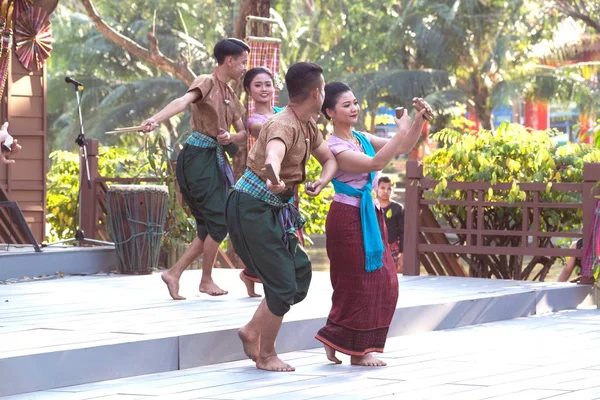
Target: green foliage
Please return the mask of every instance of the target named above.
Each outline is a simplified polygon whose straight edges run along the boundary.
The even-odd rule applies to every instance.
[[[404,70],[382,71],[350,74],[345,77],[359,101],[364,101],[369,109],[377,109],[381,103],[396,107],[400,106],[412,110],[412,99],[416,97],[424,97],[438,113],[446,111],[460,102],[465,102],[466,98],[462,92],[454,90],[448,72],[444,71],[425,69],[419,70]]]
[[[319,196],[313,197],[307,195],[302,188],[299,191],[299,208],[302,215],[307,221],[304,229],[307,235],[316,234],[323,234],[325,231],[325,222],[328,209],[334,193],[332,185],[329,185],[322,190]],[[313,182],[320,177],[321,170],[321,166],[315,158],[311,157],[308,162],[306,180],[308,182]]]
[[[450,0],[418,1],[403,13],[402,22],[394,26],[393,30],[399,35],[404,35],[407,30],[414,38],[414,56],[421,66],[447,71],[452,80],[456,82],[455,89],[463,93],[463,105],[470,104],[483,127],[491,127],[491,111],[494,105],[502,104],[506,99],[498,94],[492,96],[499,84],[505,86],[503,93],[511,89],[511,102],[516,99],[515,93],[530,95],[547,81],[537,82],[533,78],[535,71],[525,69],[528,65],[537,63],[539,59],[534,52],[535,46],[551,38],[556,26],[556,20],[548,17],[547,13],[540,12],[540,5],[533,1],[519,0],[511,2],[470,0],[456,1]],[[514,81],[514,75],[527,77]],[[455,100],[460,101],[460,97],[455,96]]]
[[[424,161],[427,173],[432,179],[463,182],[485,181],[492,184],[518,182],[575,182],[582,181],[583,162],[590,162],[598,158],[600,152],[584,144],[569,144],[557,148],[549,139],[555,132],[531,130],[517,124],[502,123],[496,131],[481,130],[476,134],[465,133],[450,129],[445,129],[434,135],[434,139],[448,143],[449,146],[435,152]],[[512,196],[509,201],[517,201]],[[443,189],[437,189],[439,194]]]
[[[546,190],[540,193],[540,202],[577,203],[582,201],[581,194],[550,190],[554,182],[583,182],[583,163],[600,161],[600,150],[584,144],[569,144],[557,148],[550,140],[551,131],[533,131],[516,124],[503,123],[495,132],[483,130],[475,134],[446,129],[434,135],[434,139],[443,141],[449,145],[436,151],[424,160],[424,174],[438,183],[434,189],[425,193],[428,199],[466,201],[467,191],[448,189],[448,182],[484,182],[492,184],[510,183],[510,190],[488,190],[480,196],[477,190],[473,192],[474,199],[491,202],[515,203],[515,207],[505,206],[484,206],[484,218],[486,230],[521,230],[523,221],[522,208],[516,207],[519,202],[532,199],[520,187],[520,183],[546,183]],[[566,208],[556,209],[540,208],[540,229],[547,232],[562,231],[580,231],[582,222],[581,210]],[[493,268],[497,277],[508,279],[514,277],[516,261],[508,259],[490,261],[489,256],[465,256],[471,267],[477,266],[483,268],[474,275],[489,277]],[[467,228],[467,210],[465,206],[444,205],[439,204],[432,207],[433,211],[454,228]],[[483,236],[487,246],[521,246],[520,237],[491,236]],[[548,238],[540,238],[542,245],[552,245]],[[529,224],[533,224],[533,216],[528,215]],[[464,243],[467,237],[463,234],[460,240]]]
[[[103,132],[119,127],[136,125],[185,92],[186,84],[162,72],[158,67],[141,62],[101,34],[90,21],[78,2],[61,2],[51,17],[54,37],[57,43],[48,62],[48,136],[50,149],[72,149],[75,138],[79,132],[76,99],[71,86],[65,85],[64,80],[65,75],[71,75],[85,84],[81,101],[87,136],[101,140],[105,145],[143,145],[142,141],[131,135],[122,137],[106,137]],[[215,64],[212,58],[212,46],[220,39],[231,35],[234,1],[211,1],[196,2],[189,0],[178,1],[176,5],[168,1],[144,0],[120,4],[105,0],[98,0],[93,2],[105,21],[121,33],[143,46],[148,47],[147,33],[154,31],[162,53],[174,60],[186,57],[192,68],[197,74],[210,72]],[[173,141],[189,128],[187,111],[182,118],[172,118],[172,126],[166,126]],[[202,38],[203,43],[193,38]]]
[[[280,20],[280,29],[275,33],[283,39],[281,56],[285,66],[301,60],[310,60],[319,63],[324,69],[326,80],[340,80],[346,73],[377,71],[383,66],[400,67],[404,58],[397,55],[404,52],[404,42],[397,36],[392,39],[388,36],[390,26],[400,17],[403,7],[412,1],[406,0],[377,0],[346,2],[336,2],[321,0],[308,2],[301,0],[280,0],[271,2],[275,18]]]
[[[50,226],[47,241],[54,241],[74,237],[78,222],[79,164],[79,157],[78,153],[59,150],[51,153],[50,158],[51,165],[47,178],[47,210],[46,219]],[[101,176],[138,177],[150,176],[149,170],[143,156],[131,149],[119,147],[101,147],[99,153],[99,172]]]
[[[442,122],[454,105],[472,103],[484,127],[489,123],[492,106],[523,96],[573,101],[582,106],[589,104],[590,92],[575,90],[579,80],[569,77],[569,71],[552,72],[529,68],[540,59],[534,51],[536,45],[543,44],[556,32],[557,22],[564,17],[531,0],[506,1],[456,0],[376,0],[348,2],[289,0],[271,0],[271,14],[279,22],[273,28],[273,36],[281,38],[281,64],[283,73],[292,63],[302,60],[313,60],[324,67],[326,81],[343,80],[350,82],[362,104],[373,111],[383,104],[410,107],[412,97],[424,97],[437,110],[436,119]],[[61,46],[56,46],[49,61],[49,144],[51,149],[69,149],[77,131],[77,118],[73,93],[63,82],[64,74],[71,74],[84,80],[86,84],[83,101],[89,137],[100,138],[104,131],[119,126],[135,125],[167,104],[186,90],[180,81],[167,76],[155,65],[139,61],[100,34],[77,2],[65,1],[52,16],[54,35]],[[197,74],[212,70],[211,48],[218,39],[232,34],[240,2],[211,0],[200,2],[184,0],[173,3],[162,0],[142,0],[124,5],[107,0],[96,0],[95,4],[105,21],[121,33],[143,46],[148,46],[147,32],[155,31],[161,51],[172,59],[185,58]],[[174,118],[166,128],[174,142],[187,127],[188,114],[181,118]],[[104,144],[123,144],[120,138],[103,138]],[[282,105],[287,101],[285,89],[281,96]]]

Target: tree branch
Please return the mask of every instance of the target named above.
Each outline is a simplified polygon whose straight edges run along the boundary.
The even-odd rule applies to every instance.
[[[179,62],[172,60],[161,53],[158,47],[158,41],[152,32],[149,32],[147,36],[150,44],[150,48],[146,49],[131,39],[123,35],[118,32],[104,21],[92,1],[93,0],[80,0],[90,18],[98,30],[107,38],[133,55],[147,62],[156,66],[163,71],[183,81],[185,84],[190,85],[196,77],[194,73],[188,66],[187,60],[183,59]]]

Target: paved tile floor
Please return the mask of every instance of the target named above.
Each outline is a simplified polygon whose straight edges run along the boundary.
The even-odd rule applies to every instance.
[[[40,399],[80,400],[95,399],[103,400],[164,399],[176,400],[197,399],[280,399],[289,400],[312,399],[385,399],[393,397],[414,400],[423,399],[466,400],[489,399],[531,400],[544,399],[563,400],[600,399],[600,311],[593,309],[581,309],[553,314],[399,337],[388,340],[384,357],[388,364],[385,368],[352,367],[345,356],[342,365],[327,364],[322,348],[285,354],[281,357],[298,369],[292,373],[272,373],[256,370],[250,361],[240,361],[184,370],[88,384],[40,392],[5,397],[4,400]]]

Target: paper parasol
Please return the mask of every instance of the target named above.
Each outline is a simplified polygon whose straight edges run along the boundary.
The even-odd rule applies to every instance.
[[[30,7],[29,9],[18,16],[15,26],[15,34],[16,52],[19,60],[24,67],[31,71],[38,70],[44,65],[45,61],[50,55],[53,41],[52,36],[51,26],[48,15],[44,10],[38,7]]]

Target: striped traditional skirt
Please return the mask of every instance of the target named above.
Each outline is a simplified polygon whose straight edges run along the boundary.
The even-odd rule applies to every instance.
[[[360,356],[373,352],[383,352],[388,332],[395,310],[398,297],[398,278],[395,265],[387,241],[387,232],[382,211],[376,211],[383,240],[386,246],[383,258],[383,267],[373,272],[366,272],[360,213],[360,208],[334,201],[331,205],[326,222],[326,242],[327,252],[330,262],[330,275],[333,288],[332,307],[326,325],[315,335],[318,340],[347,355]]]

